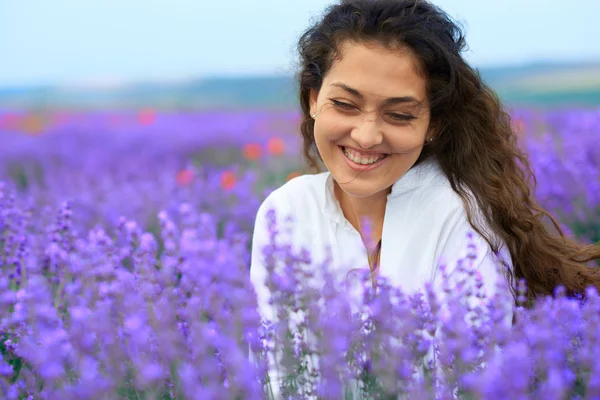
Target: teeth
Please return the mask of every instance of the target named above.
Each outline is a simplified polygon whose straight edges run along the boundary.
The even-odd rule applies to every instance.
[[[354,162],[359,164],[366,165],[372,164],[377,162],[386,157],[386,155],[384,154],[375,157],[371,156],[365,156],[343,147],[343,151],[346,156],[347,157]]]

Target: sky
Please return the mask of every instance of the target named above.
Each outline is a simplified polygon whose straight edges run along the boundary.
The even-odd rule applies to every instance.
[[[332,1],[322,0],[53,0],[0,0],[0,87],[13,87],[43,84],[92,84],[105,85],[144,81],[173,81],[214,76],[278,74],[292,74],[295,57],[295,43],[302,32]],[[600,42],[592,38],[600,38],[600,0],[434,0],[435,3],[464,25],[469,50],[464,56],[476,67],[510,65],[539,61],[600,61]]]

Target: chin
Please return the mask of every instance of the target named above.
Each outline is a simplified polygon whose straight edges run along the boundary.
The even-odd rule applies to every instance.
[[[369,182],[364,182],[357,181],[358,179],[354,181],[346,183],[339,183],[345,181],[340,181],[336,179],[336,181],[344,193],[350,196],[358,198],[367,198],[372,196],[388,190],[391,185],[377,185],[376,182],[371,181]]]

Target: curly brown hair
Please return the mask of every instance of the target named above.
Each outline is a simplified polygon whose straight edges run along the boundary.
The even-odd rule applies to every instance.
[[[484,83],[477,70],[468,65],[460,54],[466,47],[464,32],[443,10],[425,0],[344,0],[327,8],[323,17],[301,35],[298,44],[300,58],[297,76],[302,114],[301,131],[304,142],[303,154],[312,170],[321,170],[321,160],[314,141],[314,123],[309,110],[310,89],[319,90],[326,74],[340,54],[340,44],[347,40],[357,43],[376,43],[392,50],[408,46],[418,57],[426,80],[432,123],[437,129],[436,141],[425,147],[415,165],[431,157],[437,158],[452,187],[462,197],[469,221],[475,230],[486,239],[493,251],[498,252],[502,240],[507,244],[514,268],[507,268],[506,274],[514,296],[519,278],[527,282],[529,306],[539,295],[553,295],[556,285],[563,285],[570,296],[585,296],[585,288],[592,285],[600,289],[600,269],[592,266],[592,261],[600,259],[600,246],[578,244],[565,236],[554,218],[537,204],[533,194],[536,183],[526,154],[520,147],[509,116],[495,93]],[[498,238],[486,236],[483,227],[475,225],[473,216],[476,205]]]

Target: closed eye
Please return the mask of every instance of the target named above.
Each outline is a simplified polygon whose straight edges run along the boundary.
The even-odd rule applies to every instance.
[[[392,114],[388,114],[393,117],[393,119],[400,121],[409,121],[414,119],[417,118],[411,115],[406,115],[402,114],[390,113]]]
[[[349,109],[356,108],[351,104],[350,104],[342,102],[332,99],[330,99],[335,106],[339,108],[345,109]]]
[[[390,113],[386,114],[392,118],[392,119],[396,121],[400,121],[404,122],[412,120],[416,118],[415,116],[406,114]],[[336,100],[332,99],[330,99],[332,103],[333,103],[335,107],[346,110],[351,110],[356,108],[354,105]]]

